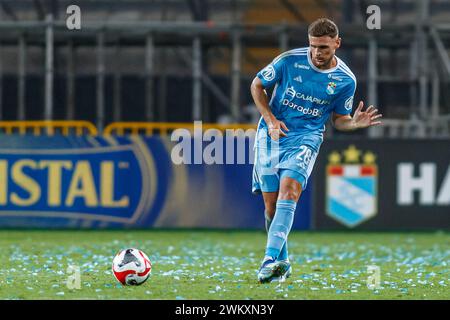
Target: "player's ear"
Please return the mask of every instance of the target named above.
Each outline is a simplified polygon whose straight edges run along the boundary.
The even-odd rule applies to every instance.
[[[336,40],[336,49],[338,49],[340,47],[341,43],[341,39],[339,36]]]

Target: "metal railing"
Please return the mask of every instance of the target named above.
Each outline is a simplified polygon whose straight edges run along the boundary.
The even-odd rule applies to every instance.
[[[55,75],[65,74],[66,84],[65,119],[73,119],[75,114],[80,115],[76,107],[76,76],[80,74],[77,68],[77,50],[90,48],[89,61],[95,60],[95,64],[88,68],[96,78],[95,87],[95,103],[89,106],[96,110],[83,118],[95,119],[97,129],[101,132],[106,122],[108,100],[106,94],[108,76],[114,74],[113,121],[121,121],[124,107],[121,95],[123,86],[121,78],[126,71],[124,66],[109,69],[107,61],[108,49],[135,47],[142,51],[142,67],[137,74],[143,77],[145,88],[143,121],[167,121],[167,70],[173,61],[181,61],[183,72],[191,75],[192,96],[187,107],[191,109],[191,119],[200,120],[211,111],[205,106],[219,102],[223,110],[233,117],[236,122],[242,121],[243,88],[242,81],[251,75],[245,73],[244,63],[248,60],[247,48],[278,48],[280,52],[301,44],[305,45],[307,30],[307,21],[296,23],[257,23],[249,21],[157,21],[150,19],[121,21],[116,19],[99,19],[83,20],[81,30],[68,30],[66,23],[60,16],[47,15],[45,21],[43,13],[39,21],[20,21],[13,15],[13,20],[0,19],[0,121],[7,106],[17,103],[17,120],[26,120],[31,106],[26,98],[30,91],[27,76],[31,67],[43,67],[43,102],[42,115],[32,117],[49,120],[55,117],[55,94],[60,88],[54,86]],[[383,20],[382,31],[369,30],[360,22],[351,17],[355,13],[351,6],[363,8],[364,1],[316,1],[324,10],[350,17],[339,23],[340,29],[345,39],[345,49],[353,54],[354,49],[367,51],[364,72],[358,73],[358,80],[368,88],[364,100],[369,104],[378,105],[382,94],[382,85],[396,82],[409,83],[409,95],[400,95],[403,100],[394,102],[410,109],[408,114],[416,114],[426,121],[438,121],[423,130],[433,132],[433,126],[441,128],[439,115],[450,111],[448,90],[450,81],[450,58],[448,54],[450,43],[450,24],[446,22],[435,22],[431,19],[435,13],[445,14],[450,11],[437,12],[444,6],[437,1],[425,0],[389,2],[396,7],[390,20]],[[214,81],[206,62],[221,61],[220,51],[225,47],[228,51],[229,83],[225,88]],[[407,76],[395,68],[388,74],[383,74],[381,66],[386,62],[380,50],[388,50],[391,57],[406,49],[410,58],[406,60]],[[2,92],[3,75],[17,74],[17,101],[5,103],[3,97],[12,96],[11,91]],[[416,18],[399,22],[396,17],[401,2],[405,2],[410,16]],[[36,1],[9,1],[22,10],[33,10],[26,6]],[[29,57],[37,47],[40,52],[40,61]],[[154,11],[155,4],[142,0],[141,5]],[[387,111],[394,109],[386,102],[382,107]],[[57,63],[62,56],[66,59],[66,65]],[[11,62],[17,60],[17,71],[13,70]],[[262,68],[267,61],[261,62],[256,59],[258,67]],[[92,6],[94,1],[82,1],[86,5]],[[164,59],[159,61],[158,54],[162,52]],[[166,1],[156,1],[161,5],[166,5]],[[206,96],[205,92],[209,93],[216,101]],[[283,1],[285,7],[290,7],[289,2]],[[361,19],[367,18],[364,10]],[[215,1],[225,6],[227,2]],[[228,8],[235,10],[235,3]],[[401,127],[409,126],[408,120]],[[12,48],[18,53],[10,54]],[[160,85],[155,85],[158,76]],[[207,52],[204,48],[215,49]],[[383,4],[387,1],[374,1]],[[159,102],[153,97],[160,97]]]
[[[294,43],[298,42],[298,34],[306,35],[306,25],[273,25],[191,22],[84,22],[82,30],[76,32],[68,30],[62,21],[54,21],[50,15],[46,21],[34,21],[0,22],[0,38],[1,46],[18,47],[18,120],[26,120],[26,81],[27,69],[26,52],[32,47],[40,47],[45,57],[44,106],[43,119],[51,120],[54,116],[54,105],[55,51],[61,57],[61,48],[67,48],[67,119],[71,118],[75,113],[75,60],[74,49],[82,47],[90,47],[95,58],[96,68],[93,72],[96,76],[95,118],[97,128],[101,130],[105,123],[106,102],[105,93],[105,80],[108,73],[106,66],[106,48],[117,45],[118,33],[123,41],[122,45],[131,45],[145,48],[142,73],[145,78],[145,115],[143,119],[147,121],[167,121],[162,115],[168,107],[164,97],[157,105],[152,97],[163,96],[164,85],[157,86],[161,92],[157,92],[153,81],[157,75],[156,71],[155,50],[159,47],[170,47],[178,53],[177,58],[192,72],[192,99],[190,103],[192,110],[192,119],[200,120],[205,111],[203,92],[207,90],[219,101],[236,122],[241,121],[242,88],[241,82],[244,77],[242,67],[245,47],[279,47],[280,51],[286,50]],[[449,60],[446,48],[450,41],[449,25],[421,23],[417,25],[409,24],[383,24],[383,33],[375,34],[351,24],[342,24],[341,31],[345,34],[347,47],[367,50],[367,74],[358,76],[358,80],[367,79],[367,103],[376,105],[379,98],[379,84],[391,80],[402,80],[413,83],[409,106],[422,116],[430,114],[437,115],[448,102],[443,100],[442,83],[448,83]],[[228,93],[214,82],[201,62],[205,55],[202,51],[202,46],[215,47],[227,46],[230,50],[230,60],[231,72]],[[411,53],[409,79],[396,75],[382,76],[378,68],[379,50],[384,48],[403,49],[409,47]],[[120,121],[121,109],[121,81],[116,82],[113,107],[114,121]],[[431,49],[436,50],[439,59],[429,61]],[[0,76],[7,62],[0,59]],[[438,76],[438,70],[448,70],[444,76]],[[430,39],[435,45],[429,48],[426,45]],[[0,98],[0,110],[4,107]],[[161,119],[154,119],[157,113]],[[394,35],[402,34],[401,39]],[[223,40],[220,35],[226,34]]]
[[[130,135],[142,135],[146,136],[159,135],[168,135],[178,129],[184,129],[193,132],[200,130],[204,132],[211,129],[218,130],[225,133],[229,130],[235,135],[248,130],[256,130],[256,124],[233,123],[229,124],[218,123],[184,122],[114,122],[105,127],[103,131],[96,128],[95,125],[87,121],[61,121],[0,121],[0,133],[9,135],[12,134],[17,134],[21,135],[30,134],[35,136],[44,135],[50,136],[55,135],[62,135],[66,136],[73,135],[79,136],[84,135],[89,135],[93,136],[100,135],[108,136],[113,135],[119,136]],[[421,120],[416,118],[411,120],[391,119],[383,119],[383,125],[369,128],[369,138],[407,139],[440,138],[448,139],[450,136],[450,115],[445,115],[436,119],[426,120]]]
[[[21,134],[19,135],[31,134],[36,136],[45,134],[51,136],[57,134],[61,134],[66,136],[71,135],[75,135],[79,136],[84,135],[98,135],[98,130],[93,124],[87,121],[0,121],[0,133],[9,134]]]
[[[168,135],[178,129],[185,129],[191,132],[196,132],[193,130],[200,130],[203,132],[210,129],[218,130],[224,133],[228,130],[232,130],[233,134],[239,134],[239,129],[242,132],[249,130],[256,130],[256,124],[244,124],[234,123],[230,124],[216,123],[207,123],[195,122],[191,123],[181,122],[114,122],[105,127],[103,131],[96,128],[95,125],[87,121],[0,121],[0,134],[4,134],[8,135],[15,134],[23,135],[30,134],[36,136],[45,135],[49,136],[56,135],[62,135],[66,136],[73,135],[79,136],[84,135],[102,135],[107,136],[142,135],[146,136],[159,135]],[[382,126],[373,127],[369,129],[369,138],[401,138],[405,139],[412,138],[441,138],[448,139],[450,136],[450,114],[436,119],[426,120],[414,119],[410,120],[390,119],[384,119]]]
[[[383,125],[370,128],[369,135],[372,138],[406,138],[404,139],[413,138],[444,138],[448,139],[450,136],[450,117],[444,117],[440,118],[423,120],[415,119],[408,120],[390,119],[382,119]]]
[[[230,124],[208,123],[202,123],[201,125],[194,123],[163,123],[141,122],[115,122],[104,128],[103,135],[116,135],[139,134],[150,136],[156,134],[163,135],[167,135],[177,129],[185,129],[192,132],[198,128],[204,131],[210,129],[215,129],[223,132],[228,129],[235,130],[241,129],[244,130],[252,129],[256,130],[256,125],[250,124]]]

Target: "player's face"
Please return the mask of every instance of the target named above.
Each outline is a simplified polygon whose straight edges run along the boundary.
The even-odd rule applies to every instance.
[[[333,60],[335,52],[339,47],[341,39],[336,36],[334,39],[328,36],[316,37],[309,36],[309,40],[311,56],[312,61],[315,66],[320,69],[328,69],[332,67]]]

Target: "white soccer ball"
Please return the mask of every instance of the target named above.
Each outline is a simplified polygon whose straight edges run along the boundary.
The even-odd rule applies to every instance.
[[[145,282],[149,277],[151,273],[152,266],[151,262],[145,253],[140,250],[133,248],[127,248],[117,253],[113,260],[112,266],[112,270],[115,277],[121,284],[126,285],[139,285]]]

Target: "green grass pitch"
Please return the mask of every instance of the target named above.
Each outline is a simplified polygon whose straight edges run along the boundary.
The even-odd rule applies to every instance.
[[[284,283],[259,284],[255,277],[262,257],[266,239],[264,231],[202,231],[196,230],[174,231],[9,231],[1,230],[0,235],[0,299],[205,299],[209,300],[248,299],[450,299],[449,280],[450,234],[445,232],[425,233],[347,233],[291,232],[289,239],[289,250],[293,267],[293,275]],[[124,287],[117,282],[111,272],[111,261],[117,250],[127,247],[136,247],[146,252],[153,264],[152,274],[147,282],[138,287]],[[80,266],[81,289],[67,289],[68,265]],[[380,270],[380,285],[378,289],[367,288],[368,266],[378,266]]]

